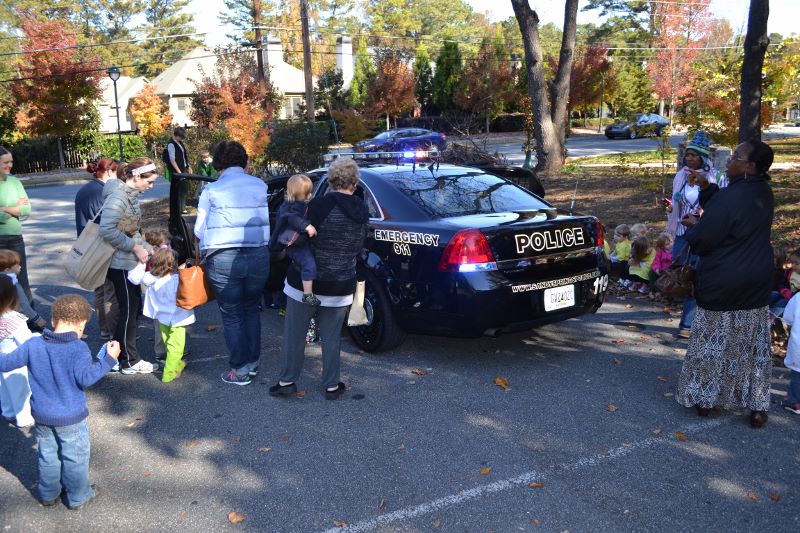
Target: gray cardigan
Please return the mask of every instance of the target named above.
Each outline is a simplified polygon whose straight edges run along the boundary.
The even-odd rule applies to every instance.
[[[143,246],[149,253],[153,247],[143,240],[139,227],[133,237],[129,236],[117,227],[118,222],[126,213],[135,215],[141,224],[141,211],[138,197],[140,193],[137,189],[128,186],[120,180],[112,179],[104,184],[103,195],[104,206],[100,222],[100,234],[105,241],[116,249],[109,268],[128,271],[134,269],[139,262],[132,250],[136,244]]]

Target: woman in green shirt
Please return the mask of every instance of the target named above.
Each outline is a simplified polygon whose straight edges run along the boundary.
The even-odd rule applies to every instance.
[[[13,166],[13,156],[9,150],[0,146],[0,249],[8,249],[17,252],[20,257],[21,270],[17,277],[29,301],[33,304],[33,300],[28,280],[25,244],[22,235],[22,227],[20,221],[31,214],[31,208],[28,197],[20,180],[10,174]]]

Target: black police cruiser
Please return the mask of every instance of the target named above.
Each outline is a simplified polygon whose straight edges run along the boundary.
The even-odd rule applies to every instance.
[[[360,165],[362,191],[371,216],[363,252],[358,261],[358,278],[366,280],[365,308],[370,323],[348,329],[356,346],[371,353],[399,346],[407,333],[462,337],[476,337],[526,329],[596,311],[603,303],[608,281],[608,265],[603,250],[603,231],[597,217],[573,215],[557,209],[537,195],[490,171],[424,160],[437,155],[425,152],[328,154],[326,163],[339,156],[353,157]],[[269,180],[270,213],[273,217],[283,199],[286,178]],[[328,190],[325,167],[305,173],[315,182],[314,195],[324,195]],[[281,288],[284,270],[275,264],[271,265],[269,289]]]

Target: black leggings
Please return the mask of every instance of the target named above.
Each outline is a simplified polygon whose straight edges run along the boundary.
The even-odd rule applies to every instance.
[[[119,316],[113,339],[120,341],[121,353],[119,359],[119,363],[122,368],[130,367],[136,364],[141,360],[139,356],[136,342],[138,323],[138,318],[141,302],[141,289],[139,285],[132,284],[127,278],[128,271],[117,269],[109,269],[106,278],[112,282],[119,309]]]

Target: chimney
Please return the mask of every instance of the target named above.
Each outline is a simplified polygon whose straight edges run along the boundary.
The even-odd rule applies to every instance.
[[[337,40],[337,44],[336,48],[337,52],[336,56],[337,68],[342,72],[343,80],[343,89],[349,89],[354,73],[354,60],[352,48],[352,39],[348,36],[340,36]]]
[[[280,36],[275,35],[267,35],[262,37],[262,43],[264,58],[265,69],[268,69],[273,66],[283,62],[283,53]]]

